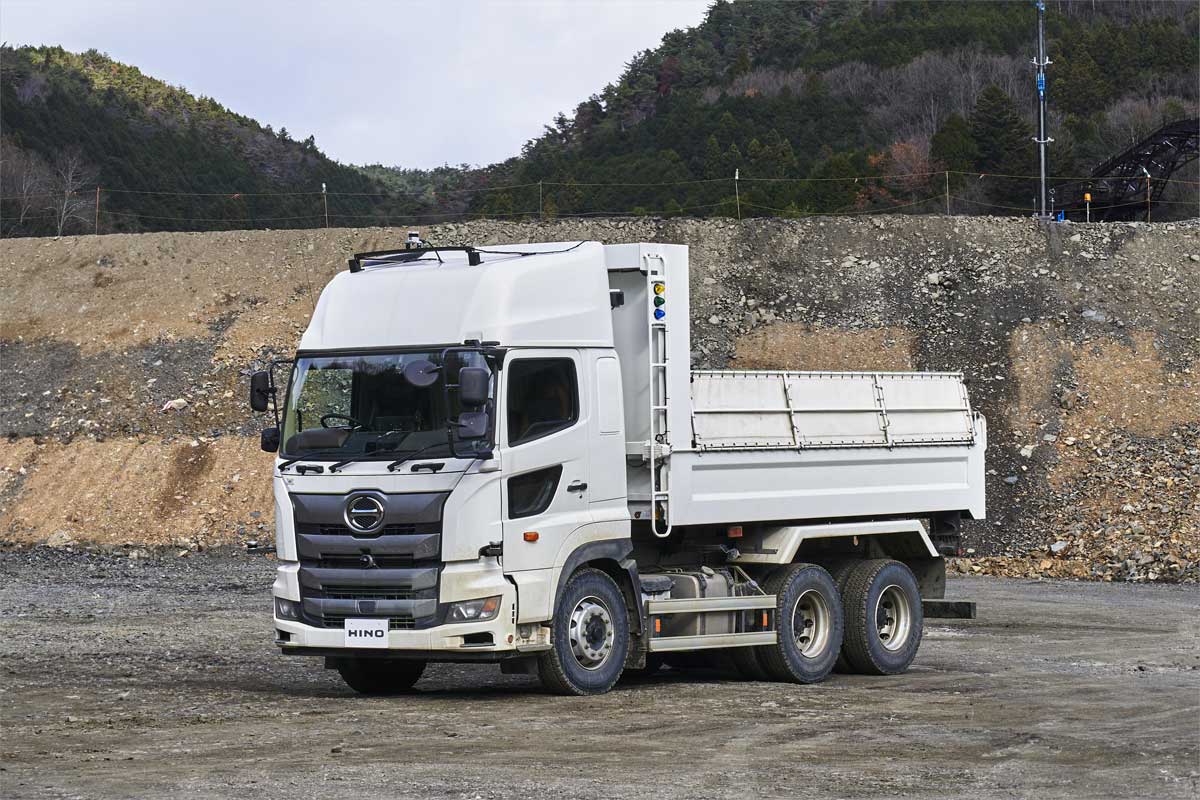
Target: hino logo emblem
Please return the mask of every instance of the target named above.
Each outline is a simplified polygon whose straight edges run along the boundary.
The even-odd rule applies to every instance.
[[[384,521],[384,506],[382,500],[371,494],[357,494],[350,497],[345,505],[344,519],[353,533],[373,533],[381,527]]]

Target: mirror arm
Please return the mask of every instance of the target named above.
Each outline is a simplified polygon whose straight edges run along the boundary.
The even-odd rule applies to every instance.
[[[278,401],[277,397],[278,393],[274,376],[275,368],[282,364],[295,364],[294,359],[272,359],[268,365],[270,401],[276,428],[282,431],[282,425]]]

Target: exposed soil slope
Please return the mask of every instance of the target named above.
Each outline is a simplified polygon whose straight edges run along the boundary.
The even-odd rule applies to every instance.
[[[538,222],[480,222],[432,227],[425,236],[440,244],[573,240],[682,242],[692,246],[694,359],[696,365],[828,369],[959,369],[970,378],[973,402],[989,421],[989,520],[970,527],[968,543],[976,552],[964,569],[1140,580],[1175,580],[1200,576],[1200,384],[1195,371],[1200,344],[1200,227],[1194,223],[1042,226],[1019,218],[874,217],[858,219],[732,221],[605,219]],[[245,408],[245,377],[257,364],[293,349],[320,289],[351,253],[395,245],[404,239],[401,228],[121,235],[5,241],[0,266],[0,434],[0,536],[11,543],[199,546],[270,538],[269,461],[252,438],[261,423]]]

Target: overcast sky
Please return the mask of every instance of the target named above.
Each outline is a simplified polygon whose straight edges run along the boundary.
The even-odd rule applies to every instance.
[[[625,63],[635,52],[656,46],[667,31],[700,23],[710,0],[462,0],[276,2],[263,0],[4,0],[0,5],[0,38],[12,45],[56,44],[73,51],[97,49],[152,76],[215,99],[231,110],[288,131],[298,141],[313,133],[321,150],[342,162],[420,167],[465,163],[484,165],[512,156],[560,111],[570,113],[576,104],[618,77]]]

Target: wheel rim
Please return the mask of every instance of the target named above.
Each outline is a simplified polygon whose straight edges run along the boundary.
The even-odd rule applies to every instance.
[[[912,612],[907,594],[897,585],[888,585],[877,598],[875,616],[878,637],[882,645],[890,651],[899,650],[907,643],[912,625]]]
[[[594,596],[588,596],[579,601],[570,615],[568,636],[573,656],[579,665],[588,670],[599,669],[608,659],[612,652],[615,639],[615,629],[610,611],[604,601]]]
[[[793,636],[801,655],[807,658],[812,658],[824,652],[828,644],[830,635],[830,613],[827,601],[818,591],[810,589],[802,593],[798,599],[793,612]]]

